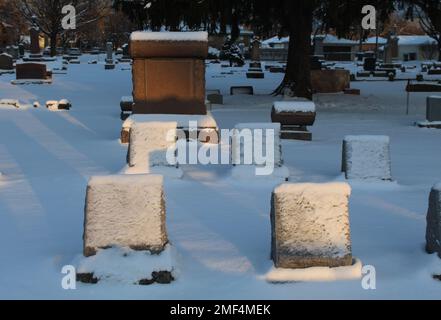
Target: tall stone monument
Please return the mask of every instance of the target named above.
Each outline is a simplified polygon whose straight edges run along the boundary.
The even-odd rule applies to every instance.
[[[133,114],[166,114],[203,115],[207,114],[205,102],[205,60],[208,54],[208,36],[206,32],[134,32],[131,36],[130,50],[133,60],[133,93],[134,101]]]
[[[261,50],[261,43],[259,39],[255,38],[252,43],[251,46],[251,60],[256,61],[260,61],[261,59],[260,48]]]
[[[34,58],[38,57],[42,57],[39,42],[39,33],[40,35],[39,29],[38,27],[34,25],[30,30],[30,42],[31,40],[30,47],[30,57]]]

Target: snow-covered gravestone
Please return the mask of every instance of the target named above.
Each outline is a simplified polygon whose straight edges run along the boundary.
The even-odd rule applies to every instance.
[[[429,208],[427,216],[426,246],[426,251],[431,254],[436,253],[441,257],[441,182],[433,187],[430,194],[429,203]]]
[[[351,244],[348,201],[352,190],[347,183],[330,183],[328,184],[283,184],[275,189],[272,196],[271,222],[272,226],[272,258],[276,268],[287,268],[336,267],[349,266],[353,264]]]
[[[427,114],[426,112],[427,117],[427,121],[432,122],[441,122],[441,96],[430,96],[428,97],[427,98]]]
[[[205,60],[208,54],[208,34],[204,32],[135,32],[131,34],[130,51],[133,60],[132,76],[133,82],[133,95],[134,101],[133,114],[172,114],[203,115],[207,114],[205,94]]]
[[[272,121],[280,123],[282,127],[281,135],[282,139],[304,140],[308,141],[312,141],[312,134],[307,130],[307,126],[311,126],[314,124],[316,117],[316,107],[314,102],[307,100],[287,100],[285,101],[278,101],[274,102],[271,115]]]
[[[128,168],[125,173],[130,174],[146,174],[151,173],[158,174],[162,174],[168,177],[177,178],[181,178],[183,173],[178,164],[176,155],[178,133],[177,126],[177,122],[134,122],[131,127],[130,132],[130,136],[128,156]]]
[[[147,285],[155,283],[169,283],[174,280],[172,254],[166,231],[166,212],[163,185],[163,177],[159,175],[119,175],[111,176],[92,177],[88,183],[85,211],[84,234],[84,257],[78,257],[75,262],[78,280],[87,283],[96,283],[101,280],[107,280],[133,284]]]
[[[166,230],[166,213],[163,186],[163,177],[159,175],[118,175],[112,176],[91,177],[87,189],[85,212],[84,249],[84,256],[88,257],[96,254],[99,249],[106,249],[114,246],[127,247],[136,250],[146,250],[157,253],[163,251],[168,241]]]
[[[1,53],[3,54],[0,54],[0,70],[13,70],[13,57],[10,55],[5,53]]]
[[[231,160],[234,167],[232,172],[232,176],[237,179],[246,178],[271,178],[280,179],[284,181],[289,177],[289,170],[284,165],[282,154],[282,149],[280,135],[280,123],[242,123],[236,125],[231,140]]]
[[[115,66],[113,58],[113,43],[111,42],[107,42],[106,47],[106,55],[107,53],[105,68],[107,70],[111,70],[115,68]]]
[[[346,179],[369,180],[377,180],[390,181],[392,180],[391,169],[390,146],[390,138],[387,136],[378,136],[363,135],[359,136],[345,136],[343,143],[343,148],[342,171],[345,172]]]

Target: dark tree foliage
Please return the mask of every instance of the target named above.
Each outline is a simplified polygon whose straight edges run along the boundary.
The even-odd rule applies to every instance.
[[[417,17],[423,30],[431,37],[436,41],[438,48],[439,57],[439,61],[441,61],[441,0],[405,0],[404,2],[408,7],[407,16],[411,19]]]
[[[280,86],[275,90],[275,94],[283,93],[285,88],[290,88],[295,95],[301,97],[312,98],[312,92],[310,76],[310,57],[312,53],[311,36],[315,25],[319,25],[321,30],[326,31],[330,28],[334,29],[337,34],[342,36],[354,30],[360,30],[361,21],[363,17],[361,8],[365,5],[374,5],[377,10],[378,20],[385,20],[394,8],[394,1],[380,0],[266,0],[259,1],[251,0],[158,0],[131,2],[122,1],[116,1],[116,5],[122,5],[124,11],[129,13],[133,19],[141,14],[138,10],[142,11],[142,17],[137,17],[142,23],[143,28],[149,27],[153,30],[159,30],[163,28],[170,30],[190,29],[191,30],[202,29],[212,33],[226,34],[230,25],[232,42],[239,37],[239,25],[243,24],[251,27],[259,34],[276,30],[280,36],[289,35],[290,39],[287,69],[284,79]]]
[[[237,44],[229,37],[227,37],[227,39],[225,43],[222,48],[220,55],[220,59],[224,60],[228,60],[230,62],[230,66],[235,66],[242,67],[245,63],[245,59],[241,52],[241,51]]]

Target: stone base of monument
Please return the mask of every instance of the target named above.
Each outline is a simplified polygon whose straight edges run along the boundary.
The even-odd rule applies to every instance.
[[[121,63],[132,63],[133,61],[130,56],[127,55],[123,55],[122,57],[117,60]]]
[[[356,77],[371,77],[371,74],[373,74],[369,71],[361,71],[363,72],[358,72],[356,73]]]
[[[56,57],[43,57],[43,55],[29,55],[28,57],[24,57],[22,60],[25,62],[52,62],[56,61]]]
[[[270,73],[283,73],[285,72],[285,68],[281,67],[270,67],[269,70]]]
[[[230,95],[254,95],[254,88],[251,86],[234,86],[230,88]]]
[[[316,117],[316,109],[315,105],[312,101],[296,100],[288,100],[284,101],[280,101],[274,102],[271,115],[272,121],[281,124],[281,139],[311,141],[312,139],[312,133],[308,131],[307,126],[311,126],[314,124]]]
[[[120,104],[121,112],[120,119],[124,121],[132,114],[133,104],[133,97],[131,96],[123,96],[121,99]]]
[[[340,281],[357,280],[362,278],[362,270],[363,266],[361,261],[355,258],[352,265],[332,268],[328,267],[313,267],[300,269],[272,268],[265,276],[265,281],[272,283],[306,282],[321,282]]]
[[[252,72],[247,72],[246,76],[247,76],[248,79],[263,79],[265,78],[265,74],[263,72],[255,71],[250,71]]]
[[[106,63],[105,66],[105,70],[114,70],[115,68],[115,64]]]
[[[18,80],[11,80],[11,84],[16,85],[27,85],[44,84],[52,84],[52,79],[42,80],[44,79],[22,79]]]
[[[431,69],[429,70],[428,71],[428,75],[441,75],[441,69]]]
[[[359,89],[352,88],[348,88],[344,90],[344,94],[351,95],[361,95],[361,90]]]
[[[163,252],[154,254],[149,251],[135,251],[128,248],[122,248],[118,247],[99,250],[95,256],[86,258],[81,256],[76,259],[73,263],[76,269],[77,275],[77,281],[88,284],[96,284],[99,282],[106,282],[117,283],[129,285],[138,285],[169,284],[177,278],[175,264],[174,251],[171,245],[167,245]]]
[[[252,68],[257,69],[255,68],[260,69],[262,68],[262,66],[261,62],[260,62],[252,61],[254,62],[250,62],[249,67]]]
[[[217,124],[211,113],[207,113],[207,115],[170,115],[148,114],[132,114],[123,123],[121,134],[121,143],[125,144],[129,143],[130,135],[130,130],[133,124],[137,122],[166,122],[173,121],[177,122],[177,130],[183,130],[188,138],[190,135],[189,128],[190,122],[197,122],[198,135],[200,142],[216,144],[219,142],[219,129]]]
[[[216,104],[223,105],[223,96],[220,91],[221,90],[209,90],[205,93],[207,93],[207,100],[212,104]]]
[[[296,126],[282,125],[281,130],[281,138],[285,140],[293,140],[308,141],[312,141],[312,133],[308,130],[306,126]]]

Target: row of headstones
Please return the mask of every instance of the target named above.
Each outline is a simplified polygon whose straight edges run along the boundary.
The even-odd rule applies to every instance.
[[[348,203],[350,195],[350,186],[345,183],[332,183],[330,184],[282,184],[273,191],[271,203],[271,230],[272,236],[271,255],[276,268],[293,269],[301,269],[313,267],[335,267],[350,266],[354,263],[352,258]],[[92,177],[88,183],[85,211],[84,236],[84,257],[95,256],[99,251],[114,247],[123,247],[138,251],[150,251],[153,255],[161,254],[169,244],[166,223],[166,199],[163,176],[158,175],[122,175],[112,176]],[[92,274],[88,276],[81,275],[79,279],[93,279],[95,283],[100,280],[97,275]],[[155,276],[146,274],[144,279],[154,279],[147,284],[154,283]],[[168,277],[169,281],[173,281],[173,277]]]
[[[16,80],[31,79],[43,80],[46,81],[52,79],[52,72],[47,69],[46,65],[42,63],[37,63],[28,62],[24,63],[17,63],[15,67],[16,69]],[[8,54],[4,53],[0,55],[0,70],[5,70],[10,71],[14,70],[14,60],[12,56]]]
[[[167,150],[176,147],[176,141],[180,138],[177,134],[177,124],[172,122],[166,123],[144,122],[135,122],[127,129],[129,133],[129,140],[128,165],[136,172],[146,173],[155,168],[179,167],[178,154],[175,154],[174,162],[167,158]],[[366,136],[346,136],[343,142],[342,153],[342,171],[347,179],[373,180],[392,181],[392,176],[390,150],[390,139],[386,136]],[[233,164],[243,165],[243,153],[236,151],[246,149],[245,142],[241,133],[243,129],[249,129],[253,135],[255,130],[274,130],[274,164],[276,168],[282,168],[284,163],[282,154],[281,135],[281,123],[244,123],[236,125],[232,138],[232,143],[237,149],[231,149],[231,159]],[[250,166],[261,166],[264,164],[256,162],[253,156],[253,162]],[[172,132],[173,137],[167,141],[163,138]],[[262,136],[262,143],[266,137]]]
[[[130,131],[130,143],[128,157],[129,166],[138,174],[121,175],[91,178],[88,185],[85,210],[84,253],[86,257],[93,256],[101,249],[117,246],[155,253],[161,253],[168,243],[166,228],[166,209],[162,175],[150,174],[158,167],[173,167],[166,158],[165,151],[174,143],[175,139],[163,139],[178,127],[176,123],[140,122],[133,125]],[[272,257],[277,268],[335,267],[352,265],[352,260],[348,204],[351,189],[345,182],[333,184],[283,184],[274,190],[271,203],[272,239]],[[384,180],[390,180],[389,138],[362,136],[362,137],[345,137],[343,164],[348,179],[378,178]],[[273,128],[279,134],[280,124],[239,124],[235,128]],[[283,163],[280,139],[275,139],[275,165],[280,167]],[[240,137],[234,137],[238,140],[236,149],[232,151],[232,157],[241,159],[243,147]],[[372,163],[373,172],[366,176],[364,168],[367,162]],[[78,279],[94,279],[93,275]],[[145,277],[155,279],[152,274]],[[383,172],[377,168],[384,168]]]

